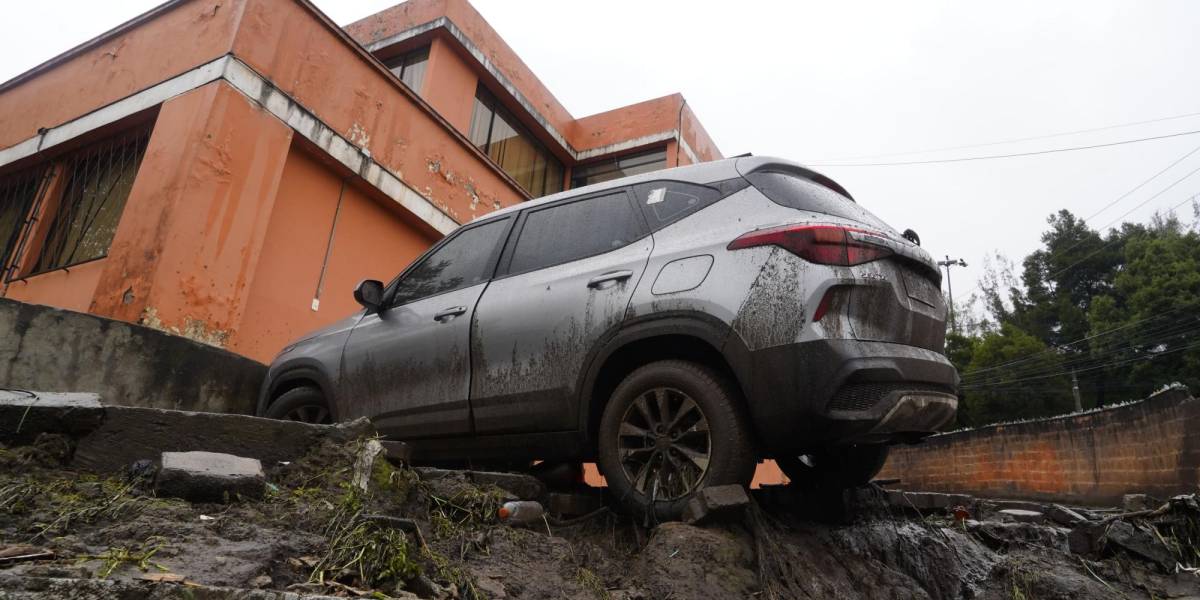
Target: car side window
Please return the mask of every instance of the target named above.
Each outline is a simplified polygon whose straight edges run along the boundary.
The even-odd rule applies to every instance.
[[[643,209],[652,229],[656,230],[665,225],[678,220],[719,200],[722,195],[717,189],[707,186],[675,181],[657,181],[634,186],[635,196],[638,203]]]
[[[515,246],[508,272],[521,273],[568,262],[603,253],[625,246],[645,235],[645,228],[624,190],[533,211],[526,216],[519,238]]]
[[[509,218],[500,220],[463,230],[424,258],[397,283],[391,304],[398,305],[442,293],[471,286],[486,281],[490,276],[496,249],[507,228]]]

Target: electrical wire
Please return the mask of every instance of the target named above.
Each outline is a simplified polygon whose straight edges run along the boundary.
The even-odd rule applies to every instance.
[[[1198,134],[1200,130],[1188,131],[1098,144],[1048,149],[1035,151],[1005,154],[962,157],[909,161],[887,162],[853,163],[811,163],[804,165],[810,167],[862,167],[895,166],[950,163],[984,160],[1000,159],[1050,154],[1109,147],[1142,142],[1173,138]]]
[[[968,149],[1053,138],[1122,128],[1199,116],[1200,112],[1193,112],[1184,114],[1145,120],[1093,128],[1082,129],[1056,133],[979,143],[968,144],[920,150],[867,155],[860,155],[821,160],[820,162],[834,162],[858,160],[863,160],[939,152],[946,151]]]
[[[1183,351],[1200,346],[1200,341],[1181,347],[1139,357],[1097,365],[1083,369],[1074,370],[1075,374],[1088,372],[1104,368],[1126,364],[1133,362],[1153,360],[1162,356]],[[1045,375],[1041,375],[1011,380],[989,385],[977,384],[963,385],[960,389],[978,389],[1002,385],[1069,375],[1072,371],[1065,371]]]
[[[991,385],[1008,379],[1056,373],[1068,373],[1073,370],[1105,363],[1109,359],[1138,349],[1145,346],[1160,346],[1181,337],[1188,339],[1200,333],[1200,323],[1192,323],[1185,326],[1154,332],[1148,332],[1143,338],[1130,340],[1122,344],[1093,353],[1077,356],[1060,363],[1047,365],[1038,365],[979,379],[967,381],[964,384],[975,385]]]

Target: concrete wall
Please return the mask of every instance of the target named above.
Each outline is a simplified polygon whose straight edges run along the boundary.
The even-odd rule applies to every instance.
[[[1137,403],[1084,414],[1008,425],[997,425],[961,432],[934,436],[921,445],[895,447],[879,478],[898,478],[903,489],[973,494],[978,496],[1045,500],[1102,505],[1119,504],[1124,493],[1145,493],[1160,498],[1195,492],[1200,481],[1200,403],[1184,390],[1169,390]]]
[[[141,326],[46,306],[0,299],[0,387],[44,391],[74,391],[98,393],[109,404],[212,412],[252,414],[266,368],[262,364],[226,351]]]

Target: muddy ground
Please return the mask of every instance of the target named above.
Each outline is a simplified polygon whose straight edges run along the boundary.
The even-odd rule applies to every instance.
[[[494,511],[508,491],[468,481],[464,474],[423,481],[416,471],[376,461],[360,488],[352,483],[356,459],[367,443],[322,445],[301,460],[268,468],[268,493],[262,500],[229,499],[229,503],[199,504],[153,496],[149,473],[119,473],[106,477],[70,472],[59,465],[71,449],[68,441],[45,434],[34,446],[0,450],[0,599],[67,598],[149,598],[276,599],[330,596],[380,598],[581,598],[642,599],[741,598],[972,598],[995,599],[1070,598],[1200,598],[1200,577],[1192,569],[1200,560],[1198,520],[1175,509],[1139,519],[1109,519],[1153,532],[1162,544],[1147,557],[1101,541],[1098,551],[1081,555],[1068,550],[1068,529],[1052,525],[1009,522],[998,517],[958,519],[951,514],[902,510],[879,488],[856,490],[830,511],[761,494],[739,519],[700,527],[673,522],[649,527],[605,508],[573,521],[553,517],[519,529],[498,523]],[[15,562],[3,556],[7,554],[53,554]],[[394,517],[410,518],[420,530],[418,534]]]

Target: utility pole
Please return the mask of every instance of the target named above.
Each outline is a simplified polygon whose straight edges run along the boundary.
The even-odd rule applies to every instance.
[[[1072,377],[1072,390],[1074,398],[1075,411],[1078,412],[1082,411],[1082,408],[1080,391],[1076,374],[1073,369],[1071,373]]]
[[[947,289],[949,294],[951,327],[952,332],[958,333],[956,322],[950,274],[950,267],[955,266],[967,267],[967,263],[962,258],[951,259],[947,254],[944,261],[938,261],[939,267],[946,267],[946,273]]]

